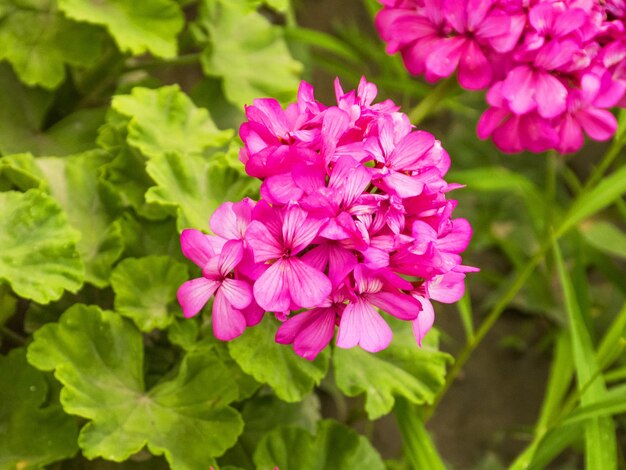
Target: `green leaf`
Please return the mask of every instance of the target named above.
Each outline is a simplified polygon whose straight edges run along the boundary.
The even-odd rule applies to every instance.
[[[155,90],[137,87],[133,89],[130,95],[118,95],[113,98],[112,108],[122,115],[130,119],[128,123],[128,143],[138,149],[147,157],[161,156],[167,152],[174,152],[183,155],[200,155],[208,148],[224,146],[232,137],[232,130],[219,131],[205,109],[196,107],[186,94],[181,91],[176,84]]]
[[[166,256],[149,256],[140,259],[126,258],[117,265],[111,276],[111,285],[115,294],[115,310],[122,315],[132,319],[142,332],[149,332],[156,328],[164,329],[171,325],[174,319],[174,312],[181,309],[170,306],[176,298],[176,293],[179,286],[189,279],[189,274],[186,266],[173,260]]]
[[[521,174],[498,166],[492,167],[483,167],[460,171],[450,172],[448,176],[449,180],[466,185],[472,191],[489,194],[493,193],[514,194],[521,196],[525,201],[527,209],[533,220],[542,220],[544,213],[544,202],[541,192],[533,182]]]
[[[143,340],[138,330],[127,320],[112,312],[103,312],[97,307],[77,304],[64,313],[58,323],[45,325],[36,332],[28,351],[28,361],[40,370],[54,370],[56,378],[62,383],[61,402],[66,412],[86,418],[90,422],[81,429],[79,444],[87,458],[102,457],[119,463],[146,446],[151,453],[165,456],[173,469],[197,469],[215,465],[213,458],[234,444],[243,427],[239,414],[227,405],[238,397],[237,387],[223,363],[209,350],[188,353],[183,359],[177,372],[165,378],[149,391],[145,390],[143,374]]]
[[[597,376],[598,366],[591,338],[578,304],[574,287],[565,267],[558,244],[554,243],[554,249],[555,261],[558,271],[565,302],[565,309],[568,317],[570,334],[572,341],[572,349],[578,384],[578,388],[582,393],[580,400],[583,406],[591,405],[603,399],[606,393],[603,377]],[[617,468],[617,450],[614,425],[612,419],[606,418],[592,418],[587,421],[585,431],[586,453],[586,467],[590,469],[598,469],[609,470]]]
[[[79,253],[86,265],[86,281],[100,287],[108,285],[111,266],[119,257],[124,249],[120,223],[115,218],[118,204],[117,195],[105,184],[99,180],[101,168],[109,162],[109,156],[100,150],[63,158],[51,157],[34,158],[29,154],[13,155],[0,159],[0,171],[22,189],[33,187],[45,188],[57,199],[64,209],[72,226],[80,231],[82,236],[78,244]]]
[[[606,332],[597,350],[597,361],[600,368],[605,370],[621,357],[624,349],[624,342],[626,338],[626,303],[615,317]]]
[[[253,468],[253,454],[262,438],[271,431],[281,426],[296,426],[307,430],[313,433],[316,427],[316,423],[320,420],[320,403],[316,395],[313,393],[306,396],[303,401],[296,403],[287,403],[272,395],[258,395],[245,402],[242,411],[242,417],[245,423],[244,432],[240,437],[235,447],[229,450],[220,460],[221,465],[225,464],[238,465],[244,468]],[[276,419],[279,415],[280,419]]]
[[[268,434],[259,444],[254,456],[254,462],[259,470],[272,470],[276,468],[283,470],[313,470],[317,469],[340,470],[364,469],[371,470],[385,470],[384,463],[376,451],[367,440],[345,425],[329,420],[319,421],[316,435],[312,436],[307,430],[294,427],[283,427]]]
[[[570,387],[574,371],[574,366],[571,351],[571,338],[566,332],[560,331],[556,339],[553,358],[545,394],[541,407],[540,415],[535,428],[535,436],[532,443],[522,452],[508,470],[525,470],[537,459],[536,454],[543,444],[544,440],[552,439],[547,432],[552,422],[558,418]]]
[[[289,9],[290,5],[290,0],[264,0],[263,4],[264,3],[275,10],[281,12],[285,12]]]
[[[612,416],[614,415],[626,413],[626,389],[622,386],[617,393],[612,393],[610,398],[603,399],[587,406],[581,406],[572,413],[563,421],[562,425],[565,426],[572,424],[583,422],[588,420]],[[607,398],[609,395],[607,392]]]
[[[198,336],[201,329],[195,318],[175,318],[167,332],[168,340],[173,344],[180,347],[185,350],[192,350],[196,345],[198,341]]]
[[[534,453],[532,462],[528,466],[522,467],[525,470],[543,470],[547,468],[548,464],[558,456],[563,450],[577,442],[585,432],[585,427],[581,425],[575,425],[563,426],[549,432],[540,444]],[[590,469],[595,467],[585,467]],[[602,469],[602,466],[597,469]]]
[[[289,28],[285,30],[285,34],[290,41],[297,41],[307,45],[317,47],[336,55],[345,61],[354,63],[356,58],[355,53],[346,43],[331,34],[316,30],[297,26],[298,27]]]
[[[68,20],[61,14],[57,12],[55,2],[51,0],[31,0],[27,2],[16,0],[3,0],[0,4],[0,20],[2,24],[0,31],[0,59],[9,61],[22,81],[30,86],[38,85],[50,89],[56,88],[66,77],[65,66],[70,65],[85,67],[93,63],[100,55],[102,35],[91,26]]]
[[[95,108],[91,109],[80,109],[68,115],[45,130],[43,134],[40,132],[33,137],[46,140],[39,145],[39,151],[36,147],[33,153],[40,155],[50,155],[61,156],[81,153],[93,149],[97,134],[98,129],[104,122],[106,112],[106,108]],[[30,151],[30,148],[26,148],[19,151]]]
[[[102,167],[102,178],[115,188],[124,206],[134,208],[138,215],[151,220],[161,220],[169,216],[168,212],[161,205],[146,203],[145,194],[155,183],[147,173],[146,166],[147,159],[140,152],[129,146],[124,146],[111,161]]]
[[[555,238],[566,232],[585,219],[595,214],[605,208],[626,192],[626,166],[622,166],[610,175],[603,178],[602,181],[583,197],[578,197],[575,202],[568,211],[559,227],[559,231],[555,234]]]
[[[329,362],[329,353],[327,348],[313,361],[309,361],[295,354],[292,348],[275,342],[274,339],[278,323],[268,316],[259,325],[247,329],[242,336],[229,343],[229,350],[232,357],[246,373],[250,374],[258,381],[270,385],[280,399],[289,402],[301,401],[322,379],[326,374]]]
[[[104,112],[102,109],[86,109],[75,112],[58,121],[49,127],[45,127],[45,120],[55,95],[39,88],[29,88],[22,84],[7,65],[0,64],[0,88],[4,91],[0,96],[0,154],[8,155],[23,152],[30,152],[36,155],[67,155],[81,152],[93,148],[97,128],[103,123]]]
[[[13,192],[4,192],[0,193],[0,278],[6,280],[11,286],[14,292],[21,297],[34,300],[39,303],[46,303],[60,298],[64,290],[75,292],[81,287],[84,276],[84,269],[76,249],[79,235],[69,224],[66,216],[56,201],[39,190],[32,189],[25,193]]]
[[[253,196],[258,189],[258,181],[242,175],[241,171],[233,169],[224,159],[215,155],[210,158],[191,155],[185,157],[174,153],[169,153],[164,155],[151,158],[147,165],[147,172],[157,184],[146,193],[146,202],[161,204],[168,208],[172,213],[177,215],[177,226],[180,232],[186,228],[194,228],[208,230],[209,218],[220,204],[226,201],[237,201],[246,196]]]
[[[184,26],[184,19],[180,8],[174,0],[144,0],[138,1],[116,0],[108,0],[104,2],[99,0],[58,0],[59,7],[68,17],[78,20],[105,26],[113,37],[122,52],[129,52],[135,55],[139,55],[148,52],[158,57],[167,58],[175,57],[177,52],[177,36]]]
[[[3,326],[8,319],[13,316],[16,311],[17,303],[17,298],[13,295],[9,286],[4,283],[0,283],[0,327]]]
[[[33,146],[31,140],[42,127],[44,118],[53,100],[53,94],[41,89],[35,88],[29,89],[23,85],[9,68],[5,64],[0,64],[0,86],[3,91],[0,95],[0,152],[5,155],[25,151],[27,146]]]
[[[162,221],[151,221],[140,218],[128,211],[124,213],[120,221],[124,240],[125,250],[122,257],[141,257],[151,255],[167,255],[181,261],[186,259],[182,256],[179,239],[179,235],[176,229],[176,222],[172,217]]]
[[[611,223],[606,221],[599,221],[586,224],[581,228],[581,232],[584,238],[590,245],[603,252],[609,255],[621,258],[626,260],[626,234],[617,227]]]
[[[119,257],[124,249],[120,223],[116,219],[119,203],[116,193],[107,185],[100,181],[100,169],[110,161],[110,157],[103,151],[92,151],[64,158],[50,157],[33,158],[34,166],[45,182],[51,194],[60,204],[67,214],[71,225],[80,231],[82,236],[78,244],[79,252],[85,263],[86,271],[85,280],[99,287],[108,286],[112,265]]]
[[[405,398],[399,397],[396,402],[394,411],[403,439],[405,454],[412,467],[416,469],[445,470],[446,468],[422,420],[419,415],[420,410],[415,405],[411,405]]]
[[[348,396],[355,396],[366,393],[365,409],[370,419],[374,420],[390,412],[395,404],[395,397],[400,396],[415,404],[432,403],[436,394],[445,383],[446,367],[451,360],[449,355],[438,350],[438,332],[433,330],[424,339],[422,349],[417,345],[409,322],[389,321],[394,327],[394,339],[388,348],[375,354],[367,352],[359,348],[345,349],[335,348],[333,358],[337,386]]]
[[[6,357],[0,356],[0,469],[38,469],[53,462],[73,456],[78,451],[77,442],[78,429],[74,419],[65,414],[58,403],[42,405],[47,401],[48,387],[42,373],[27,364],[25,348],[13,349]]]
[[[273,25],[262,15],[255,11],[248,11],[234,2],[221,0],[217,1],[205,0],[202,4],[200,24],[209,32],[211,43],[203,53],[201,59],[204,72],[208,75],[222,77],[225,95],[232,102],[240,106],[251,104],[254,99],[267,96],[275,98],[282,102],[288,102],[294,100],[299,84],[302,64],[291,57],[281,28]]]

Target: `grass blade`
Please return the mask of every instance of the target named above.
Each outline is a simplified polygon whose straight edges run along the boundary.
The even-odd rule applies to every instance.
[[[579,389],[589,382],[598,371],[598,366],[590,335],[579,307],[575,291],[570,277],[565,267],[558,243],[554,243],[554,257],[557,268],[565,302],[565,307],[568,318],[574,362]],[[598,417],[587,420],[585,426],[585,441],[586,469],[591,470],[613,470],[617,468],[617,450],[614,425],[612,419],[608,417]],[[598,376],[588,387],[581,397],[582,406],[592,405],[604,399],[606,394],[606,390],[602,376]]]

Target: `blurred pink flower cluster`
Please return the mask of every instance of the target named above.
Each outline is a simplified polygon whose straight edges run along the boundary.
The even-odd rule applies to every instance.
[[[456,72],[460,86],[469,90],[488,89],[486,98],[489,106],[478,123],[478,136],[483,139],[490,137],[501,150],[511,153],[523,151],[542,152],[552,148],[564,154],[577,151],[584,144],[584,134],[594,140],[602,141],[610,139],[617,129],[617,121],[608,109],[617,106],[626,106],[626,2],[622,0],[380,0],[383,6],[376,19],[377,28],[390,54],[400,52],[410,74],[423,75],[432,83]]]
[[[357,91],[344,92],[337,80],[335,85],[337,104],[328,108],[315,99],[311,85],[302,82],[297,101],[284,110],[275,99],[258,99],[246,109],[247,121],[239,129],[244,145],[239,157],[249,175],[262,180],[260,201],[227,202],[218,208],[209,222],[214,236],[190,229],[181,234],[182,253],[201,268],[203,276],[184,283],[177,294],[185,316],[195,316],[214,295],[212,322],[216,338],[228,341],[242,334],[245,328],[259,323],[265,312],[273,312],[282,323],[276,335],[276,342],[293,345],[297,354],[311,360],[332,341],[338,324],[336,346],[344,348],[359,346],[372,353],[388,347],[393,333],[379,310],[402,320],[411,321],[418,343],[433,325],[434,313],[430,300],[455,303],[463,294],[465,273],[476,269],[461,265],[461,256],[472,235],[468,221],[450,218],[457,202],[447,199],[447,192],[459,187],[444,180],[451,159],[432,134],[414,129],[406,116],[390,101],[373,104],[378,89],[362,78]]]

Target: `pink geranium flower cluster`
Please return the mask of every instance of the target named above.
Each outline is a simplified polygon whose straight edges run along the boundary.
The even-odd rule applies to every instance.
[[[411,322],[418,343],[433,325],[434,313],[430,300],[455,303],[463,294],[465,273],[475,269],[461,265],[461,256],[472,235],[468,221],[450,217],[457,202],[447,199],[447,193],[459,186],[444,181],[451,159],[432,134],[414,129],[406,116],[390,101],[373,104],[378,89],[362,79],[357,90],[345,93],[336,81],[337,105],[326,107],[315,99],[311,85],[302,82],[297,101],[284,110],[275,99],[258,99],[246,109],[247,121],[239,129],[244,145],[239,157],[249,175],[262,180],[260,201],[228,202],[220,206],[209,221],[213,236],[189,229],[181,234],[182,253],[201,268],[203,276],[184,283],[177,294],[185,316],[195,316],[214,295],[212,322],[216,338],[228,341],[242,334],[245,328],[257,324],[266,312],[273,312],[283,323],[276,334],[276,342],[293,345],[297,354],[311,360],[332,341],[338,324],[336,346],[344,348],[359,346],[372,353],[388,347],[393,333],[380,312]]]
[[[432,82],[451,75],[456,71],[459,84],[467,90],[487,90],[488,107],[478,123],[478,137],[485,139],[490,137],[501,150],[511,153],[527,150],[539,153],[553,148],[562,153],[576,152],[584,144],[584,134],[596,141],[610,140],[617,128],[617,123],[609,108],[626,105],[626,9],[624,0],[379,0],[384,6],[376,18],[377,28],[390,54],[400,52],[409,71]]]

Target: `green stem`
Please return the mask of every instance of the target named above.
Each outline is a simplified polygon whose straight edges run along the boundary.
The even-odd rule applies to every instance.
[[[467,343],[461,351],[447,377],[444,385],[435,398],[432,405],[427,409],[426,419],[430,418],[443,397],[456,379],[471,355],[494,325],[507,307],[524,285],[534,270],[544,257],[550,247],[572,227],[567,225],[567,215],[562,220],[552,234],[548,235],[537,251],[515,278],[509,287],[484,320],[473,339]],[[620,152],[624,144],[623,139],[618,138],[613,144],[587,182],[570,207],[574,207],[577,201],[585,197],[601,179],[605,172]]]
[[[465,346],[457,357],[453,366],[446,377],[446,382],[435,398],[427,413],[427,418],[431,418],[430,417],[445,394],[456,379],[468,359],[497,321],[508,305],[512,301],[519,291],[524,285],[536,267],[545,255],[550,245],[551,240],[540,247],[540,249],[518,274],[509,288],[500,299],[487,316],[474,336]]]
[[[613,162],[620,154],[624,146],[624,142],[626,139],[626,131],[622,130],[613,141],[611,145],[600,163],[593,171],[582,190],[583,194],[585,192],[597,184],[602,178]]]
[[[419,409],[415,406],[411,404],[403,397],[397,397],[394,412],[402,437],[404,446],[405,456],[409,464],[409,468],[416,470],[426,469],[433,470],[445,470],[445,466],[442,461],[429,435],[424,426],[424,422],[419,415]]]
[[[127,72],[145,69],[166,67],[195,64],[199,62],[201,57],[202,53],[198,52],[199,53],[192,53],[183,55],[167,60],[154,60],[139,62],[131,62],[126,65],[125,70]]]
[[[15,332],[4,326],[3,325],[0,329],[0,333],[20,345],[22,345],[26,344],[27,339],[19,334]]]
[[[440,104],[441,100],[445,98],[449,91],[455,87],[455,77],[453,76],[443,80],[429,93],[408,113],[409,118],[412,123],[417,126]]]

